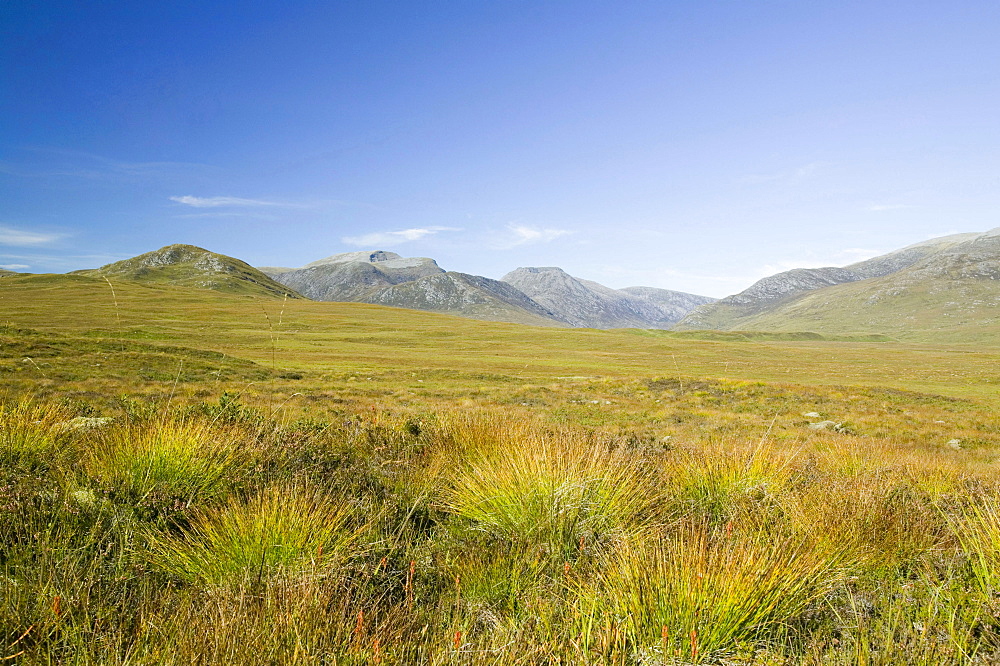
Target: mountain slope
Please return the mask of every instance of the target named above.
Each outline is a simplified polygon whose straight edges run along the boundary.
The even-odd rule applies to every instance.
[[[829,267],[810,269],[794,269],[761,279],[742,292],[694,309],[676,326],[677,330],[704,329],[729,330],[748,330],[756,316],[774,310],[780,303],[791,302],[803,295],[834,286],[891,275],[916,264],[927,258],[976,238],[978,233],[947,236],[912,245],[890,253],[844,267]]]
[[[377,251],[339,254],[316,261],[296,269],[268,267],[260,269],[278,282],[294,289],[308,298],[324,301],[371,302],[366,299],[378,289],[445,272],[430,258],[404,258],[392,252]]]
[[[367,298],[365,302],[377,304],[447,313],[476,318],[548,326],[564,324],[552,313],[509,284],[484,277],[455,272],[446,272],[420,278],[381,289]]]
[[[395,253],[383,251],[340,253],[296,269],[269,267],[263,269],[276,280],[315,300],[368,303],[459,315],[479,319],[552,326],[566,323],[510,285],[483,277],[444,271],[430,258],[405,258]]]
[[[651,302],[655,304],[664,315],[657,321],[665,327],[674,324],[680,320],[696,307],[714,302],[718,299],[682,292],[658,288],[637,286],[624,288],[618,291],[624,292]]]
[[[512,285],[572,326],[598,328],[668,328],[687,312],[684,303],[703,303],[713,299],[665,290],[635,287],[624,290],[612,289],[598,283],[573,277],[561,269],[554,267],[522,267],[505,275],[501,280]]]
[[[907,340],[928,340],[971,341],[1000,337],[1000,228],[989,232],[948,237],[917,246],[924,257],[888,274],[799,293],[738,319],[730,330],[813,331],[824,334],[880,333]]]
[[[300,298],[299,294],[276,282],[262,272],[240,260],[190,245],[174,244],[125,260],[108,264],[97,269],[76,272],[80,274],[119,278],[139,282],[206,288],[222,292]]]

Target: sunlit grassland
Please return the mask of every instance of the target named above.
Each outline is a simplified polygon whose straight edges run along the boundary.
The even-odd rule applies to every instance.
[[[0,288],[0,658],[14,664],[460,664],[994,664],[1000,656],[1000,478],[997,347],[625,331],[558,330],[480,322],[373,306],[227,296],[201,290],[116,283],[79,276],[4,277]]]
[[[885,386],[959,397],[994,398],[1000,382],[1000,346],[829,341],[735,341],[656,331],[608,331],[541,328],[492,323],[377,306],[224,295],[213,291],[122,282],[115,285],[116,299],[103,280],[82,276],[53,275],[5,278],[0,288],[0,323],[56,333],[105,345],[104,354],[115,356],[116,345],[135,355],[171,346],[224,354],[198,365],[215,364],[216,377],[256,381],[245,361],[252,361],[270,374],[272,392],[286,375],[301,375],[300,383],[283,382],[289,390],[355,389],[354,381],[376,390],[407,390],[419,395],[453,389],[456,394],[498,383],[567,385],[592,380],[683,376],[833,386]],[[119,381],[184,378],[186,359],[174,349],[176,364],[161,363],[149,377],[137,377],[123,370]],[[29,373],[31,381],[46,385],[45,366],[7,357],[4,369]],[[105,368],[94,372],[100,352],[90,350],[75,369],[77,378],[115,376]]]

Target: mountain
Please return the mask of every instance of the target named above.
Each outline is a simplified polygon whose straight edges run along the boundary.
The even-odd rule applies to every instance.
[[[222,292],[300,298],[298,293],[275,281],[257,269],[240,260],[190,245],[174,244],[125,260],[108,264],[97,269],[75,272],[81,274],[118,278],[140,282],[206,288]]]
[[[551,326],[565,323],[549,311],[517,289],[504,282],[467,274],[450,271],[423,277],[384,288],[371,295],[365,302],[446,313],[482,319]]]
[[[452,314],[481,319],[550,326],[562,325],[566,323],[510,285],[483,277],[454,272],[446,272],[431,258],[405,258],[393,252],[375,251],[337,254],[308,264],[300,268],[265,267],[260,269],[277,281],[314,300],[361,302]]]
[[[415,280],[427,276],[444,273],[434,260],[427,258],[404,258],[395,253],[382,251],[343,253],[312,262],[301,268],[262,267],[260,270],[279,282],[314,300],[327,301],[368,302],[367,298],[377,289]]]
[[[658,288],[637,286],[638,287],[629,287],[619,290],[637,297],[645,299],[657,305],[664,315],[659,321],[664,328],[677,322],[684,318],[690,311],[699,306],[715,302],[715,298]]]
[[[697,309],[681,322],[678,328],[717,328],[721,330],[813,331],[824,334],[880,333],[903,339],[974,340],[1000,332],[1000,233],[1000,228],[984,233],[962,234],[935,239],[841,269],[815,269],[823,277],[836,276],[835,270],[846,271],[849,280],[803,288],[804,280],[782,295],[768,299],[761,297],[760,283],[782,286],[792,283],[790,275],[799,276],[801,272],[793,271],[766,278],[744,292]]]
[[[714,300],[709,298],[654,288],[634,287],[622,290],[612,289],[598,283],[573,277],[558,267],[521,267],[505,275],[501,280],[512,285],[571,326],[598,328],[669,328],[693,307]]]

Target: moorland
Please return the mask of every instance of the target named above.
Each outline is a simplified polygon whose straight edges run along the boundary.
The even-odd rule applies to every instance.
[[[568,329],[488,322],[365,304],[324,302],[78,275],[13,275],[0,280],[0,659],[13,664],[971,664],[1000,660],[1000,607],[999,342],[807,333]]]

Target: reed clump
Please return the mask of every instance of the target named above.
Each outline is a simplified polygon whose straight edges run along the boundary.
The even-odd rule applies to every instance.
[[[124,503],[147,508],[155,513],[223,499],[246,478],[246,472],[256,464],[255,435],[186,418],[172,418],[149,422],[127,423],[100,432],[94,439],[85,461],[87,475],[103,493]]]

